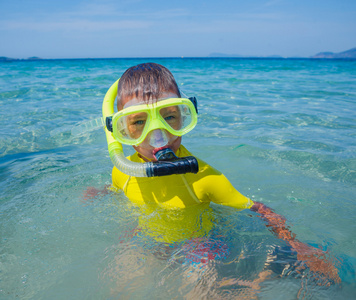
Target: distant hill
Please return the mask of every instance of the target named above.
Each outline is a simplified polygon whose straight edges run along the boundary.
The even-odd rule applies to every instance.
[[[236,54],[229,54],[223,53],[216,52],[209,54],[208,57],[215,58],[248,58],[252,57],[259,58],[284,58],[278,55],[262,56],[259,57],[257,56],[247,56]]]
[[[209,54],[208,58],[209,57],[217,58],[226,57],[243,57],[243,56],[236,54],[228,54],[216,52]]]
[[[356,57],[356,48],[352,48],[352,49],[342,52],[338,53],[328,52],[321,52],[311,57],[312,58],[316,58],[335,59],[355,59]]]
[[[0,61],[21,61],[26,60],[24,61],[29,60],[31,61],[36,60],[41,60],[41,58],[37,57],[30,57],[26,59],[22,59],[12,58],[1,56],[0,59]]]
[[[35,56],[27,58],[27,60],[41,60],[43,59]]]
[[[0,59],[0,61],[11,61],[15,59],[12,58],[1,56]]]
[[[351,49],[340,53],[326,52],[321,52],[315,55],[310,57],[311,58],[332,59],[356,59],[356,48]],[[231,58],[235,57],[240,58],[249,58],[249,56],[245,56],[236,54],[230,54],[214,52],[214,53],[209,54],[208,57],[212,57],[221,58],[225,57],[227,58]],[[270,55],[268,56],[264,56],[254,57],[257,58],[262,58],[260,59],[267,58],[276,58],[278,59],[285,58],[278,55]],[[293,58],[299,58],[297,57],[290,57]],[[299,57],[302,58],[304,57]]]

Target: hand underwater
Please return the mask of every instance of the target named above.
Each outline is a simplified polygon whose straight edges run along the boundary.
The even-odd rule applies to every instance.
[[[318,275],[318,279],[322,281],[320,285],[330,285],[330,280],[336,283],[340,283],[341,280],[338,274],[338,270],[328,258],[327,253],[322,250],[303,243],[296,239],[296,235],[291,232],[285,224],[287,220],[282,216],[277,214],[271,209],[259,202],[256,202],[250,209],[260,214],[260,217],[264,219],[269,224],[265,225],[279,238],[288,242],[292,248],[297,252],[297,259],[302,262],[314,273]],[[304,268],[302,265],[300,269]]]
[[[87,187],[87,188],[83,193],[83,197],[81,200],[82,203],[94,202],[93,201],[92,199],[97,197],[98,196],[102,196],[108,194],[108,189],[109,185],[107,185],[101,190],[97,189],[94,187]]]
[[[331,284],[330,280],[338,284],[342,282],[338,274],[338,270],[328,258],[328,253],[322,250],[305,244],[296,239],[288,242],[297,253],[297,259],[302,262],[314,273],[318,275],[319,284],[328,286]],[[304,266],[299,267],[301,270],[305,268]]]

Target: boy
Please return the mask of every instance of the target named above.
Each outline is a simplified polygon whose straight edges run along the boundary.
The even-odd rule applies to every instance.
[[[132,67],[125,71],[118,83],[117,96],[117,110],[123,113],[115,121],[113,132],[116,139],[132,145],[137,152],[128,158],[128,160],[139,164],[156,161],[163,151],[170,151],[180,158],[193,157],[181,143],[181,136],[193,128],[196,122],[196,104],[193,99],[191,104],[188,99],[181,100],[181,95],[175,80],[170,71],[163,66],[153,63],[147,63]],[[240,209],[250,209],[258,213],[267,223],[267,227],[279,238],[287,241],[293,250],[297,252],[297,258],[308,266],[310,270],[336,282],[341,282],[336,269],[327,259],[324,252],[301,242],[291,233],[285,224],[285,218],[275,213],[269,208],[261,203],[253,201],[239,193],[231,184],[224,175],[201,160],[197,159],[198,165],[193,173],[180,173],[158,177],[141,177],[131,176],[115,167],[113,169],[112,176],[113,186],[124,191],[126,195],[133,203],[151,208],[165,208],[181,209],[197,206],[207,207],[212,202]],[[212,223],[206,220],[205,225],[207,233],[212,227]],[[149,227],[160,227],[159,223],[155,221]],[[175,241],[169,238],[163,241],[170,242]]]

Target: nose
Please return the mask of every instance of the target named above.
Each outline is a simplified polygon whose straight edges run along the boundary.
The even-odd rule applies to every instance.
[[[149,133],[149,138],[148,136],[149,143],[152,147],[157,148],[163,147],[163,146],[167,145],[167,144],[169,140],[166,131],[161,129],[155,129]]]

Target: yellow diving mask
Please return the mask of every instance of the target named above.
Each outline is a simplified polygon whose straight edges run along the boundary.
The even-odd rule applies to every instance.
[[[112,115],[106,118],[106,125],[109,131],[113,133],[114,138],[122,144],[133,145],[139,145],[145,140],[149,133],[153,132],[159,129],[163,132],[163,137],[165,130],[174,136],[181,136],[192,130],[197,125],[197,102],[195,97],[190,98],[173,98],[165,99],[152,103],[136,103],[127,107]]]

